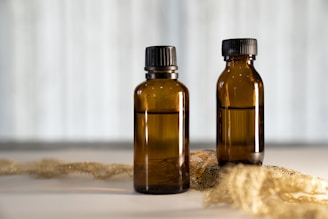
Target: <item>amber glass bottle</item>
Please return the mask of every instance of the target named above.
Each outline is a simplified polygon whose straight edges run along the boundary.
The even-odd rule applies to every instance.
[[[257,39],[230,39],[222,41],[222,54],[226,62],[226,66],[219,78],[217,84],[217,156],[220,165],[224,165],[229,163],[262,164],[264,155],[264,89],[262,79],[255,69],[253,63],[257,54]]]
[[[176,51],[174,46],[154,46],[146,48],[146,60],[145,67],[147,80],[136,87],[134,94],[134,187],[137,192],[156,194],[167,194],[185,192],[189,187],[189,92],[185,85],[177,80],[178,77],[176,59]]]

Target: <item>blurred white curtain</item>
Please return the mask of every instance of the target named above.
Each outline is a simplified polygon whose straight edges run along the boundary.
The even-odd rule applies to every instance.
[[[152,45],[167,44],[177,46],[180,80],[189,87],[191,97],[190,132],[192,141],[208,140],[214,142],[216,117],[215,96],[216,81],[225,64],[221,56],[220,46],[222,39],[240,37],[254,37],[258,39],[259,53],[255,64],[265,83],[265,128],[266,140],[270,142],[328,142],[328,47],[328,0],[277,0],[273,1],[253,0],[248,1],[238,0],[160,0],[0,0],[0,140],[57,140],[61,141],[78,140],[132,141],[133,131],[133,91],[135,86],[144,80],[144,47]]]

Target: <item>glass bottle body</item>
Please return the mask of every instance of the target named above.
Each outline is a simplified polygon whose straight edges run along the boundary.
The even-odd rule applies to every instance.
[[[188,89],[181,83],[174,79],[168,79],[163,78],[159,79],[150,79],[141,84],[135,89],[134,98],[134,187],[136,191],[144,193],[159,194],[164,194],[177,193],[185,191],[189,188],[189,96]]]
[[[229,163],[262,164],[264,155],[264,89],[262,79],[253,66],[253,56],[243,55],[226,57],[226,67],[220,76],[217,83],[217,155],[220,166]]]

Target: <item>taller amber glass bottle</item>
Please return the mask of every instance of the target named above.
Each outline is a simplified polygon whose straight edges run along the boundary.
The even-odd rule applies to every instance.
[[[226,66],[219,78],[217,84],[217,155],[219,164],[224,165],[229,163],[262,164],[264,155],[264,89],[262,79],[254,67],[253,63],[257,54],[257,39],[230,39],[222,41],[222,54],[226,62]]]
[[[136,87],[134,94],[134,187],[137,192],[156,194],[162,194],[179,193],[185,191],[189,188],[189,93],[187,87],[177,80],[178,78],[175,47],[171,46],[154,46],[146,48],[146,58],[145,67],[147,80]]]

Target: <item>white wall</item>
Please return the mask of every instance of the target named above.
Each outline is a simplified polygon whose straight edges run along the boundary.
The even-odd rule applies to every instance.
[[[220,0],[107,0],[0,0],[0,140],[113,140],[132,141],[133,131],[133,88],[144,79],[144,47],[152,45],[169,44],[177,47],[180,78],[189,88],[191,99],[191,110],[190,133],[192,141],[203,140],[215,141],[215,92],[216,80],[225,66],[220,51],[221,41],[226,38],[243,37],[254,37],[258,39],[259,53],[255,64],[265,83],[265,128],[266,140],[270,142],[300,141],[309,142],[328,142],[328,1],[322,0],[248,0],[232,0],[226,1]]]

